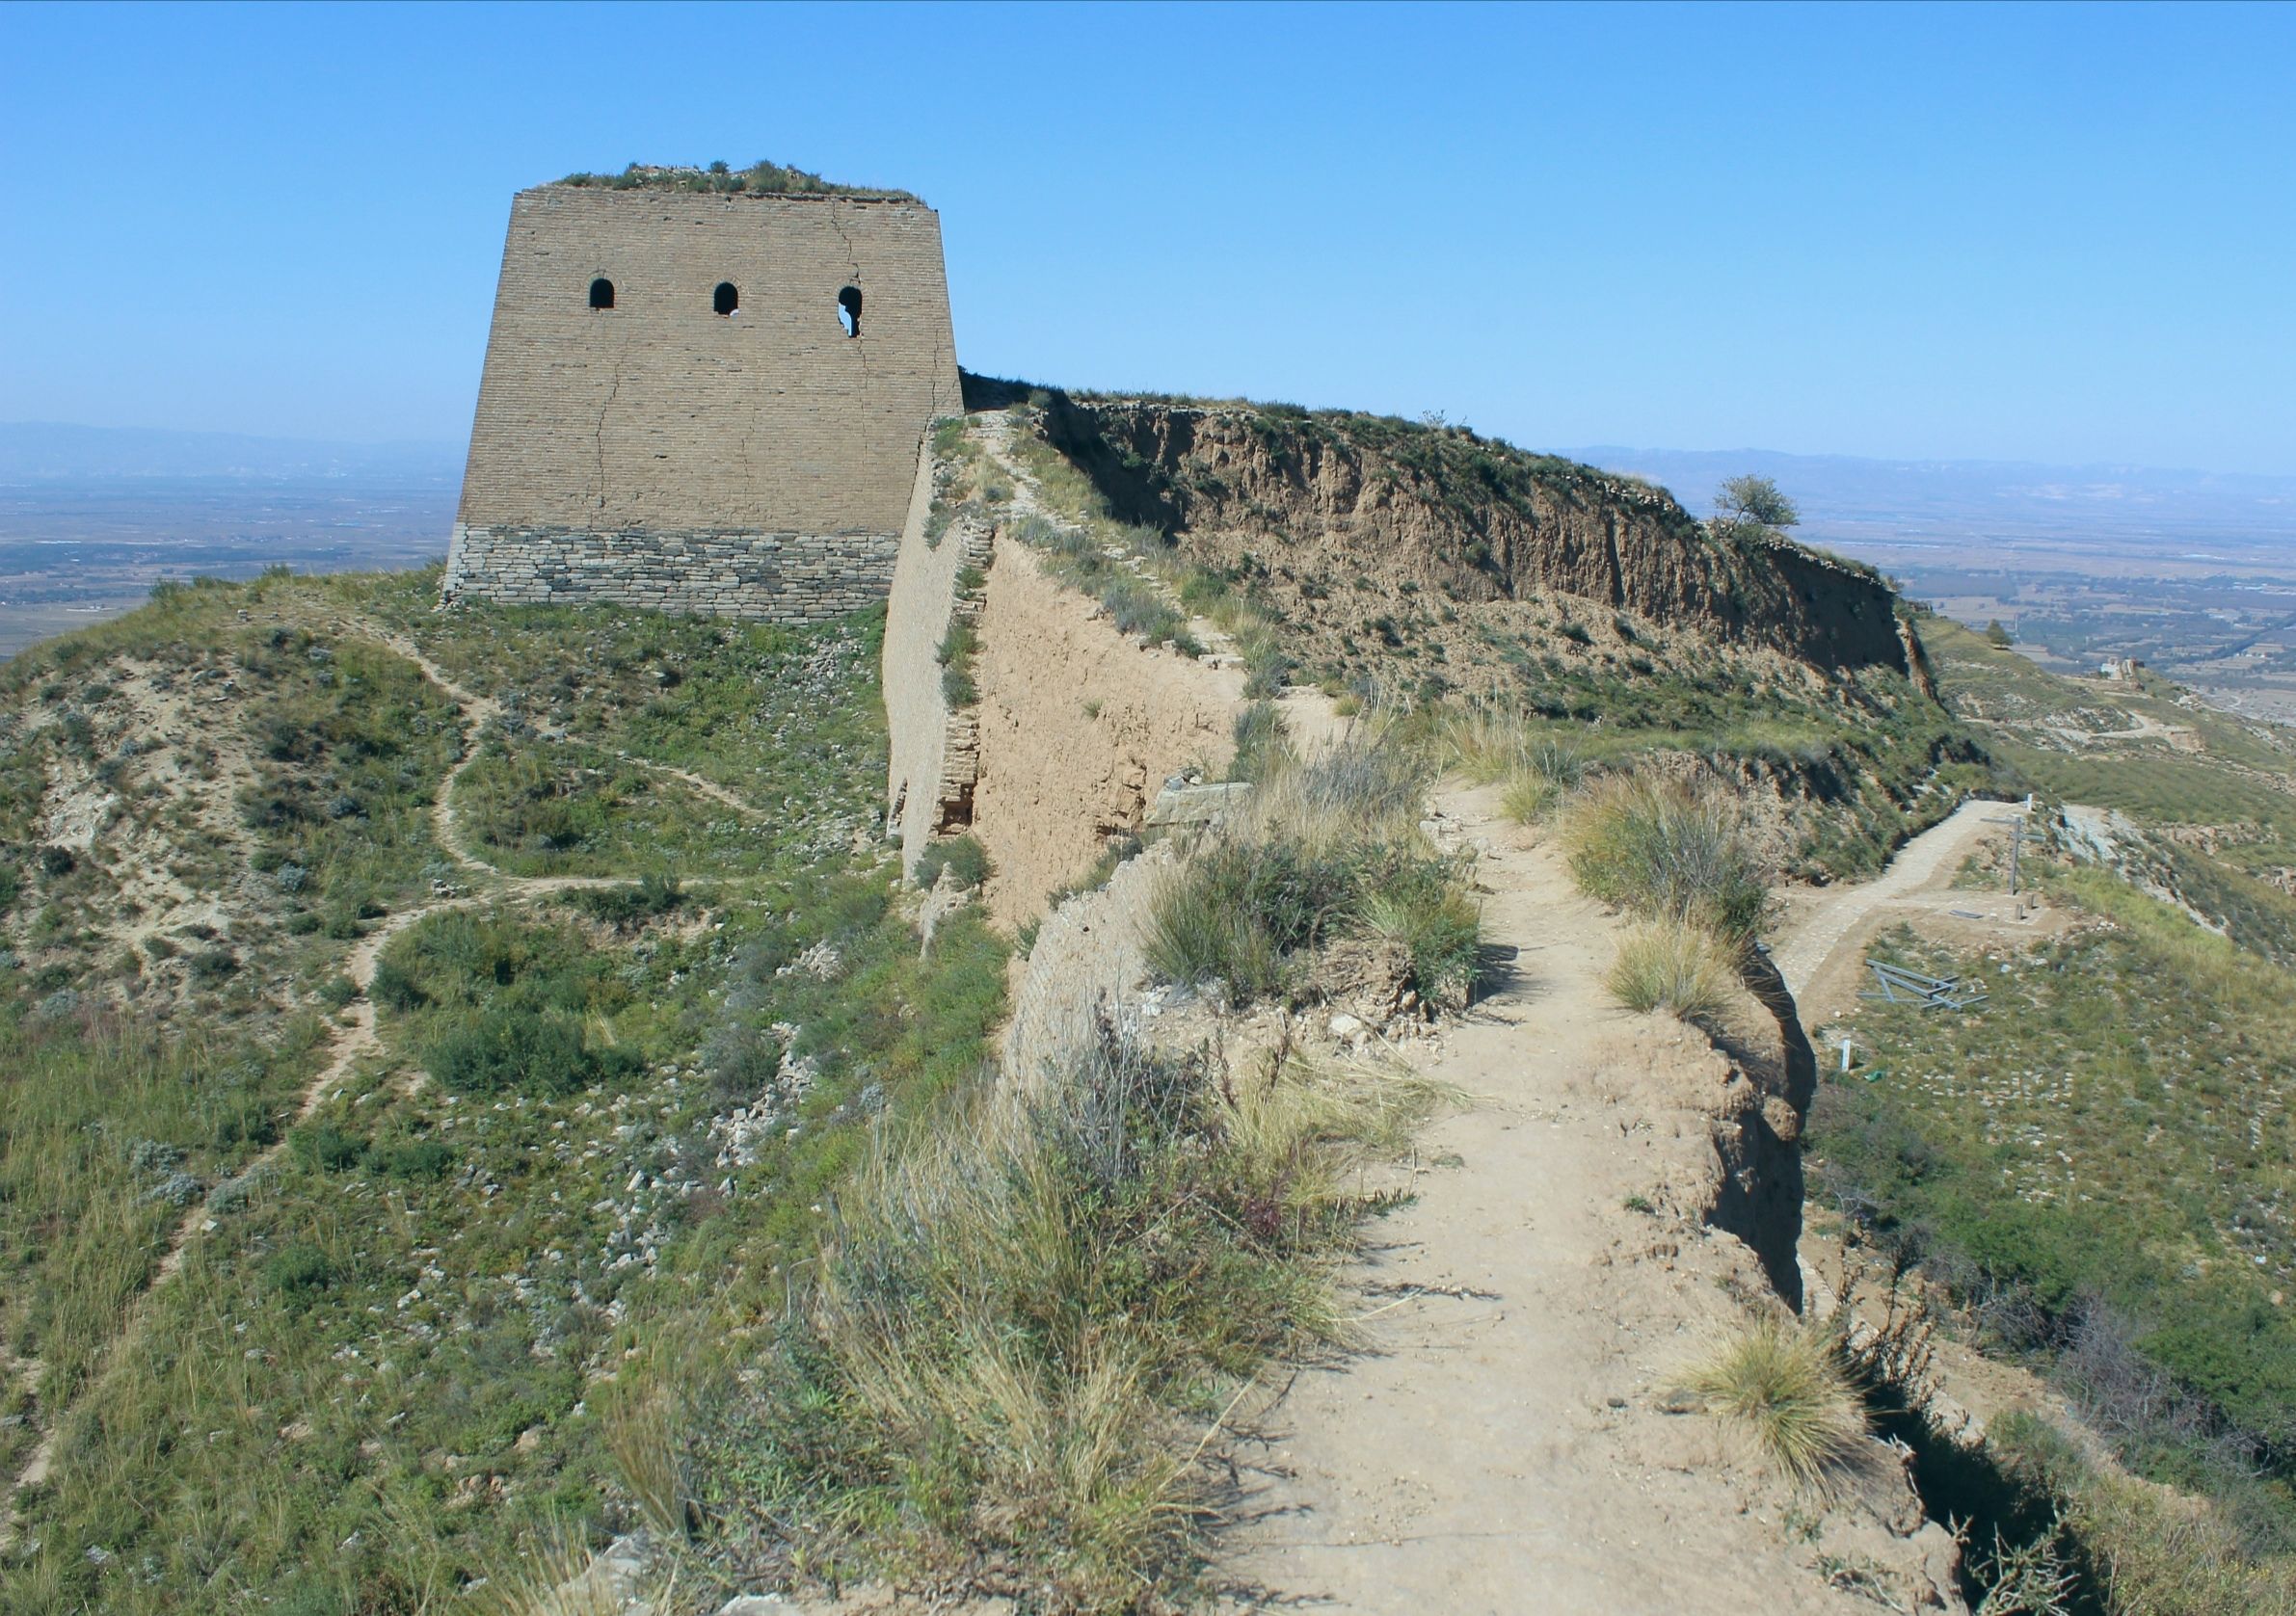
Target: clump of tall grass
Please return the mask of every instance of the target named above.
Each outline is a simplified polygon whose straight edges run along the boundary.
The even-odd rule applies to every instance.
[[[1273,624],[1264,620],[1245,620],[1235,631],[1236,643],[1245,664],[1246,677],[1243,694],[1254,701],[1279,697],[1296,666]]]
[[[1504,783],[1503,808],[1516,823],[1531,824],[1543,817],[1564,795],[1582,785],[1588,766],[1576,751],[1535,726],[1521,710],[1485,701],[1448,711],[1441,727],[1442,743],[1455,767],[1479,784]]]
[[[1563,823],[1563,847],[1578,885],[1590,895],[1648,918],[1673,920],[1703,929],[1731,948],[1749,945],[1762,925],[1769,899],[1767,879],[1743,832],[1738,808],[1719,792],[1702,792],[1642,773],[1608,777],[1580,792]]]
[[[633,1595],[601,1555],[594,1554],[578,1530],[563,1523],[555,1523],[531,1537],[515,1559],[494,1568],[473,1604],[485,1616],[662,1616],[684,1605],[675,1572],[644,1595]]]
[[[974,672],[979,647],[978,631],[974,624],[963,619],[951,620],[937,652],[937,659],[942,668],[942,683],[945,702],[951,708],[967,707],[978,702],[979,694]]]
[[[1281,712],[1272,701],[1256,699],[1237,715],[1233,728],[1235,748],[1227,774],[1232,781],[1259,782],[1270,775],[1289,755],[1288,734]]]
[[[1481,911],[1463,886],[1444,871],[1423,866],[1402,873],[1402,880],[1370,893],[1363,902],[1362,918],[1367,932],[1403,946],[1412,964],[1413,990],[1429,1005],[1464,1005],[1471,995],[1481,952]]]
[[[704,1441],[718,1490],[711,1512],[815,1565],[857,1557],[878,1570],[1028,1579],[1061,1609],[1134,1609],[1143,1587],[1183,1583],[1198,1554],[1211,1481],[1195,1458],[1216,1434],[1229,1395],[1273,1352],[1341,1334],[1325,1274],[1366,1207],[1353,1170],[1365,1157],[1399,1149],[1439,1097],[1423,1079],[1364,1066],[1323,1067],[1277,1058],[1264,1071],[1233,1072],[1208,1059],[1172,1060],[1140,1047],[1104,1017],[1089,1046],[1028,1092],[985,1083],[951,1114],[877,1144],[841,1192],[816,1261],[771,1352]]]
[[[1767,1313],[1750,1326],[1730,1337],[1686,1377],[1683,1389],[1705,1397],[1708,1408],[1736,1423],[1756,1449],[1797,1486],[1823,1492],[1830,1489],[1856,1462],[1869,1432],[1868,1416],[1829,1335],[1790,1325]]]
[[[1720,1017],[1727,1003],[1732,972],[1712,939],[1700,929],[1673,920],[1659,920],[1635,926],[1622,939],[1606,981],[1614,996],[1628,1009],[1645,1013],[1665,1009],[1683,1020],[1702,1024]]]
[[[1480,936],[1480,914],[1466,895],[1464,866],[1432,851],[1417,827],[1428,777],[1425,761],[1389,733],[1359,735],[1303,761],[1268,739],[1252,761],[1258,784],[1246,806],[1165,874],[1152,898],[1145,941],[1149,966],[1166,980],[1189,984],[1221,983],[1236,1001],[1284,995],[1313,952],[1339,937],[1376,935],[1401,942],[1410,953],[1415,991],[1429,1005],[1464,1003],[1471,993]]]

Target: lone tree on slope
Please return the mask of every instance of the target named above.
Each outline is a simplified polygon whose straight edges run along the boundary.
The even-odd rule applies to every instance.
[[[1716,514],[1712,526],[1725,537],[1776,538],[1800,521],[1798,509],[1772,479],[1750,473],[1725,480],[1716,493]]]

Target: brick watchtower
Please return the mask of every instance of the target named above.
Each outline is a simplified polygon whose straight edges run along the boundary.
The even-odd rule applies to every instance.
[[[510,602],[606,601],[785,622],[819,621],[884,599],[930,423],[962,411],[937,213],[900,194],[697,190],[694,171],[635,171],[618,185],[557,183],[519,193],[513,206],[460,508],[442,595]]]

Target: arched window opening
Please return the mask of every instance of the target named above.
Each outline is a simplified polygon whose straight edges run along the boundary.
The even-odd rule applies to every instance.
[[[838,295],[840,317],[848,337],[858,337],[863,303],[862,292],[857,286],[847,285]]]
[[[594,279],[589,286],[589,307],[595,310],[605,310],[615,308],[615,290],[613,282],[608,278],[601,277]]]
[[[738,290],[733,282],[720,282],[713,292],[713,309],[716,314],[729,317],[737,314],[739,305]]]

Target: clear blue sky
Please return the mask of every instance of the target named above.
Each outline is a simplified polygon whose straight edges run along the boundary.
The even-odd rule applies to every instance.
[[[1235,394],[1448,415],[1518,441],[2132,463],[2296,474],[2296,8],[1301,8],[40,7],[0,7],[0,146],[14,180],[0,219],[0,418],[214,428],[319,437],[459,439],[467,434],[511,192],[578,168],[764,157],[919,192],[942,211],[960,356],[971,369],[1075,384]]]

